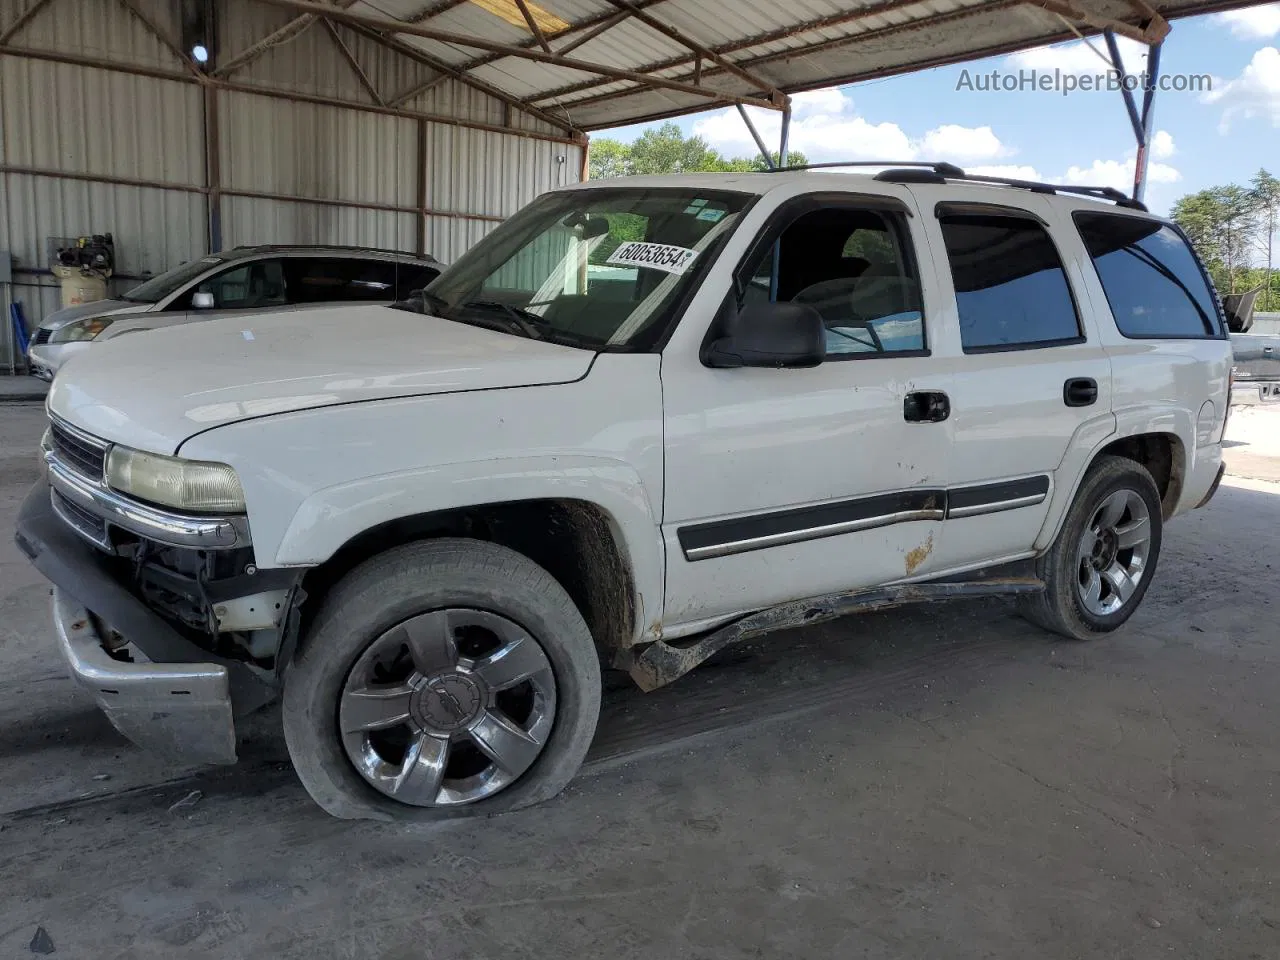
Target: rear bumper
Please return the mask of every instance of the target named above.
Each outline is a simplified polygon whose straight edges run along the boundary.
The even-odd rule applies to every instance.
[[[77,682],[90,692],[119,731],[139,746],[194,762],[231,763],[236,762],[234,716],[253,711],[273,699],[276,691],[245,664],[219,658],[186,638],[113,578],[106,555],[90,546],[54,513],[47,480],[34,485],[19,511],[15,541],[36,567],[54,586],[53,614],[56,638]],[[125,639],[134,663],[124,662],[108,653],[99,627],[102,623]]]
[[[1231,405],[1252,405],[1276,403],[1280,403],[1280,378],[1269,380],[1237,380],[1232,387],[1230,398]]]

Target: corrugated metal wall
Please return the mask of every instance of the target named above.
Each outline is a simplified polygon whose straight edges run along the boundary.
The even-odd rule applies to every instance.
[[[8,40],[7,47],[31,54],[0,53],[0,243],[17,257],[14,296],[23,302],[31,324],[58,306],[57,289],[47,271],[47,237],[109,232],[115,236],[120,290],[140,276],[161,272],[209,250],[211,205],[219,210],[222,247],[261,243],[334,243],[423,250],[449,262],[535,195],[580,177],[582,148],[560,131],[456,80],[443,80],[397,106],[395,116],[377,104],[323,25],[317,23],[226,77],[209,99],[216,112],[217,163],[206,162],[206,95],[172,50],[118,0],[52,0]],[[393,102],[433,78],[433,69],[340,26],[336,29],[384,101]],[[286,11],[247,0],[226,0],[219,6],[218,62],[226,62],[295,18]],[[171,39],[180,35],[172,0],[135,0],[136,5]],[[37,1],[0,1],[0,36]],[[157,74],[147,76],[47,59],[57,57],[111,62]],[[281,94],[343,101],[351,106],[283,99]]]

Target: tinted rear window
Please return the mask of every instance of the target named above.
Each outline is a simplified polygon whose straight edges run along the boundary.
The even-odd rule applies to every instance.
[[[1015,216],[943,214],[940,221],[956,294],[963,347],[966,352],[1030,348],[1078,341],[1080,335],[1078,317],[1060,257],[1045,228],[1035,220]]]
[[[1197,261],[1181,234],[1165,224],[1140,218],[1101,213],[1076,212],[1074,220],[1097,271],[1119,331],[1128,338],[1167,337],[1205,338],[1218,335],[1219,321],[1214,298]]]

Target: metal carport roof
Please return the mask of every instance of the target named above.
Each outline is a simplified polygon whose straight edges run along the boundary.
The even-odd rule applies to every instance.
[[[571,131],[586,131],[661,118],[735,103],[784,108],[791,93],[1001,54],[1108,30],[1148,43],[1158,43],[1168,31],[1168,19],[1252,5],[1246,0],[1012,0],[787,0],[431,0],[337,0],[332,5],[305,0],[258,0],[296,12],[295,30],[320,17],[374,34],[439,71],[500,92]],[[224,52],[223,71],[254,50]]]

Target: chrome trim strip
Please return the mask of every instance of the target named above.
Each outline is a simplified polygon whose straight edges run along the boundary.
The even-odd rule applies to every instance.
[[[1005,511],[1038,504],[1046,500],[1047,492],[1028,496],[950,509],[948,513],[948,518],[962,518]]]
[[[60,429],[72,435],[86,445],[101,451],[105,457],[111,444],[70,424],[63,419],[53,414],[49,414],[49,421]]]
[[[93,483],[60,459],[53,450],[44,454],[53,488],[112,525],[148,539],[175,546],[209,549],[225,549],[247,545],[251,542],[245,517],[204,517],[180,514],[159,509],[125,497],[101,485]],[[86,536],[75,524],[70,524],[81,535]],[[85,537],[100,547],[110,547]]]
[[[943,520],[946,512],[941,509],[904,511],[746,539],[685,549],[685,556],[690,561],[715,558],[762,548],[796,543],[891,525],[898,523],[922,520]]]

